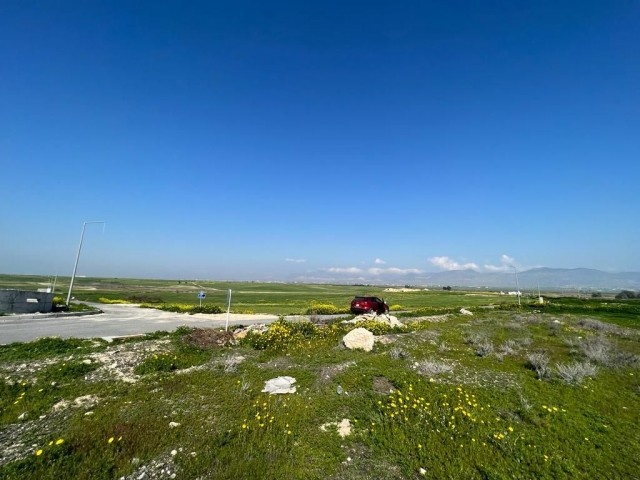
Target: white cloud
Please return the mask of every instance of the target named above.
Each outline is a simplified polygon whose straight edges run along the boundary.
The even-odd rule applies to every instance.
[[[306,259],[300,259],[290,258],[286,258],[285,260],[286,262],[295,263],[305,263],[306,261]]]
[[[516,262],[514,258],[507,255],[503,254],[500,259],[501,264],[497,265],[485,264],[484,269],[490,272],[508,272],[513,270],[516,266]]]
[[[353,267],[342,268],[340,267],[331,267],[326,269],[326,271],[333,273],[348,274],[357,274],[362,272],[361,268]]]
[[[385,261],[379,258],[376,258],[374,262],[377,265],[381,265],[386,263]]]
[[[375,276],[386,274],[399,275],[418,274],[423,272],[420,269],[410,268],[405,269],[394,267],[387,268],[370,268],[366,271],[372,275],[377,275]]]
[[[434,265],[445,270],[451,271],[454,270],[479,270],[478,265],[472,262],[461,264],[453,260],[446,256],[439,256],[428,259]]]

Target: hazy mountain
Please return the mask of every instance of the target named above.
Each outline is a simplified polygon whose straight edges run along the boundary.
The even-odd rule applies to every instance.
[[[640,289],[640,272],[629,272],[611,273],[593,269],[580,268],[572,269],[537,268],[519,272],[517,278],[520,289],[537,289],[538,285],[543,289],[599,289],[620,290],[624,289],[635,290]],[[471,270],[456,270],[422,275],[419,280],[421,284],[431,285],[499,288],[509,290],[516,290],[516,277],[514,272],[504,273],[500,272],[484,273]]]

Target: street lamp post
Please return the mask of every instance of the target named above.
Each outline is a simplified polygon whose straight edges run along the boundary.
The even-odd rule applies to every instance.
[[[516,294],[518,298],[518,304],[520,307],[521,303],[521,296],[519,288],[518,276],[517,272],[517,268],[514,266],[515,275],[517,291],[516,290]]]
[[[66,302],[66,306],[68,307],[71,299],[72,291],[73,286],[78,264],[82,246],[85,229],[87,224],[93,224],[102,223],[103,225],[107,222],[101,221],[89,221],[83,223],[83,226],[76,258],[72,275],[68,294]]]

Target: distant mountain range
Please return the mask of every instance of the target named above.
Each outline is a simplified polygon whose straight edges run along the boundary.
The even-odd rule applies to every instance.
[[[543,289],[565,289],[569,290],[589,289],[612,290],[640,290],[640,272],[631,272],[611,273],[593,269],[580,268],[572,269],[542,268],[535,268],[517,273],[519,289],[535,290],[539,286]],[[516,279],[514,271],[506,273],[500,272],[484,273],[471,270],[455,270],[421,275],[414,279],[422,285],[477,287],[484,287],[516,291]]]

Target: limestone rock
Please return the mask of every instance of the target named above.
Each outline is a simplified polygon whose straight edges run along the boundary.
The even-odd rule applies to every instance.
[[[280,394],[295,393],[296,391],[296,387],[292,385],[296,382],[295,378],[288,376],[281,376],[269,380],[265,382],[265,386],[262,391],[267,393],[274,394]]]
[[[460,313],[464,315],[472,316],[473,314],[472,312],[464,308],[462,308],[461,310],[460,308]]]
[[[268,330],[268,326],[264,324],[256,324],[252,325],[242,328],[236,329],[233,333],[234,339],[241,339],[246,337],[249,332],[254,332],[260,334],[264,333]]]
[[[405,325],[399,321],[395,316],[387,314],[383,314],[379,315],[375,314],[363,314],[357,316],[350,320],[346,320],[341,323],[348,324],[356,324],[363,321],[374,321],[387,324],[392,327],[402,327]]]
[[[374,341],[374,336],[371,332],[364,328],[360,327],[351,331],[346,335],[344,336],[343,341],[346,347],[350,349],[361,349],[368,352],[373,349]]]

